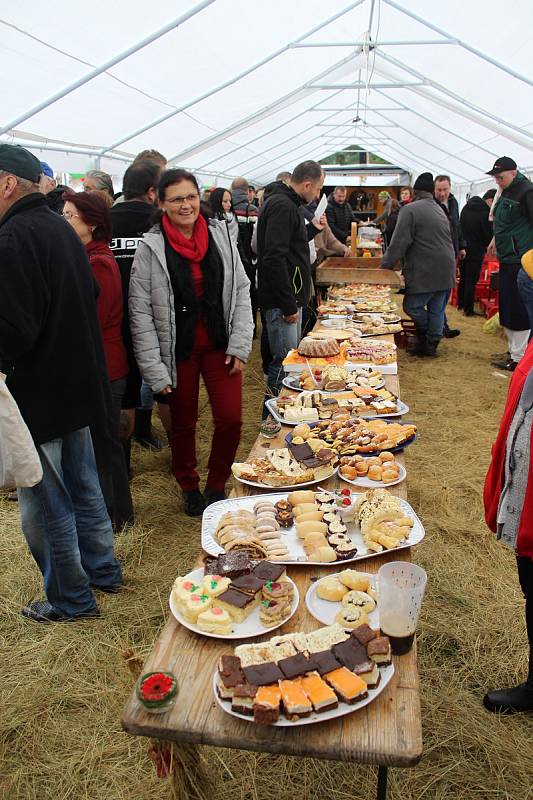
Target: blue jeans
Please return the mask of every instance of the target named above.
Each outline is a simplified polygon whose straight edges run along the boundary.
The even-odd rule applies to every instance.
[[[38,450],[43,469],[43,480],[34,487],[19,489],[19,503],[22,529],[32,555],[43,575],[45,592],[49,603],[64,615],[74,616],[96,610],[96,603],[89,584],[103,587],[122,583],[121,568],[113,553],[114,535],[100,487],[90,432],[87,427],[38,446]]]
[[[265,316],[268,338],[272,359],[268,367],[267,388],[266,399],[277,396],[281,388],[283,376],[283,368],[282,363],[290,350],[297,348],[301,338],[302,312],[300,307],[298,314],[298,319],[296,323],[285,323],[281,309],[269,309],[264,312]],[[264,408],[264,417],[269,413]]]
[[[517,285],[520,296],[526,309],[530,324],[530,335],[529,337],[531,341],[533,334],[533,281],[521,267],[517,275]]]
[[[426,293],[404,294],[403,309],[414,322],[417,329],[420,333],[426,335],[428,342],[434,343],[438,343],[443,335],[445,316],[445,310],[450,292],[449,290],[445,290],[431,293]]]
[[[141,404],[140,408],[147,410],[152,410],[154,403],[154,397],[151,389],[149,385],[143,380],[141,385],[140,394]]]

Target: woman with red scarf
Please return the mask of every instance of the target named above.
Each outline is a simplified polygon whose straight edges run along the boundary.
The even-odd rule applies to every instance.
[[[225,220],[207,219],[200,213],[200,191],[194,175],[180,168],[163,172],[158,189],[161,220],[144,237],[137,249],[132,268],[129,296],[130,321],[135,355],[143,377],[155,394],[168,394],[172,420],[171,444],[173,473],[184,494],[185,513],[198,517],[209,503],[225,498],[225,487],[240,439],[242,394],[242,370],[251,350],[253,331],[248,279]],[[196,468],[196,431],[200,375],[205,383],[213,414],[214,428],[205,489],[201,493]]]
[[[109,246],[111,238],[111,218],[107,202],[99,192],[67,192],[62,195],[64,202],[63,215],[85,246],[87,254],[98,289],[97,306],[98,319],[102,338],[111,393],[111,404],[108,410],[107,431],[91,428],[91,432],[101,487],[109,514],[116,530],[121,530],[125,524],[133,524],[134,516],[126,463],[119,438],[121,405],[126,387],[126,379],[129,370],[127,356],[122,334],[123,306],[122,284],[118,265]]]
[[[484,706],[491,712],[510,713],[533,710],[533,449],[532,445],[533,425],[533,343],[531,341],[522,359],[518,363],[510,382],[508,395],[498,435],[492,449],[492,461],[485,481],[484,498],[486,524],[502,542],[512,548],[516,554],[519,581],[526,601],[525,606],[526,625],[529,643],[529,665],[528,676],[525,682],[515,687],[490,692],[484,696]]]

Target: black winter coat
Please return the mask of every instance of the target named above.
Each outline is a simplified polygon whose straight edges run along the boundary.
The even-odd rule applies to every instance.
[[[333,195],[330,195],[326,209],[326,214],[329,226],[335,236],[341,243],[345,244],[347,237],[351,235],[351,224],[356,218],[350,204],[347,202],[340,204],[333,199]]]
[[[142,380],[134,355],[129,320],[129,306],[128,302],[130,277],[133,261],[139,241],[152,225],[155,209],[154,205],[144,201],[136,200],[120,202],[111,208],[112,232],[113,237],[110,246],[119,266],[121,275],[123,298],[123,323],[122,328],[123,340],[127,351],[129,370],[125,392],[122,403],[122,408],[129,409],[140,406],[140,392]]]
[[[284,316],[289,316],[297,312],[299,307],[307,304],[311,295],[311,276],[308,240],[320,232],[311,224],[306,227],[302,207],[304,202],[292,189],[280,180],[271,185],[272,190],[262,207],[257,224],[258,278],[259,304],[262,310],[280,308]]]
[[[489,221],[489,207],[481,197],[475,196],[470,198],[462,210],[460,216],[460,221],[462,233],[466,244],[467,258],[483,258],[486,250],[493,236],[493,229],[492,222]]]
[[[44,443],[90,425],[105,427],[106,404],[110,399],[105,360],[96,311],[96,286],[84,247],[74,230],[63,218],[49,209],[44,194],[34,193],[19,199],[0,220],[0,361],[7,376],[7,384],[37,445]]]
[[[460,250],[465,248],[465,242],[461,227],[459,209],[458,203],[453,194],[450,194],[448,200],[448,204],[446,205],[436,200],[436,201],[444,211],[449,220],[452,239],[453,244],[456,257],[457,257]]]

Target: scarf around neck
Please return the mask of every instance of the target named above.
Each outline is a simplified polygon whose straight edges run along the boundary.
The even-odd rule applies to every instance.
[[[192,239],[188,239],[173,225],[166,214],[163,214],[162,220],[162,224],[166,238],[173,249],[180,255],[188,261],[192,263],[201,263],[207,252],[209,242],[207,222],[201,214],[197,218],[194,226]]]

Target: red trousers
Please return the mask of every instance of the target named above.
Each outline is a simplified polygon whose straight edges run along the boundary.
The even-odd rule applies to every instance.
[[[240,439],[242,421],[241,417],[242,399],[242,372],[229,376],[230,365],[225,365],[226,354],[220,350],[214,350],[205,337],[197,336],[194,350],[190,360],[177,362],[177,387],[171,392],[169,401],[172,423],[171,449],[172,453],[172,471],[182,491],[191,491],[199,488],[199,478],[196,468],[196,428],[198,417],[199,379],[201,374],[205,384],[213,413],[214,429],[208,466],[207,486],[212,490],[223,491],[231,470]],[[203,429],[200,434],[204,439],[206,434]]]

